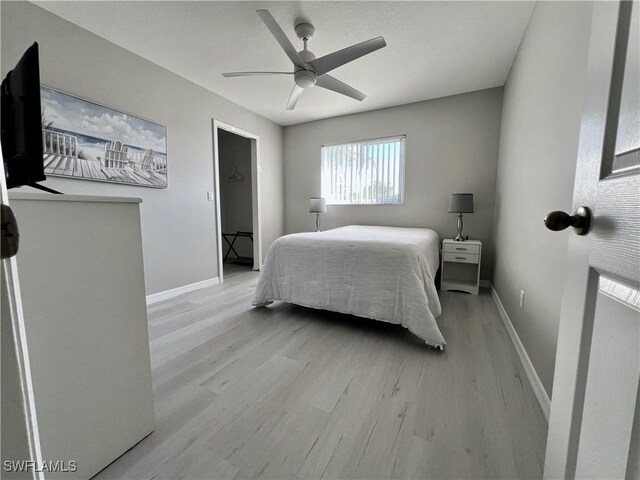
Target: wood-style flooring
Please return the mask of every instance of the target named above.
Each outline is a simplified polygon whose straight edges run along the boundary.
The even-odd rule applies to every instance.
[[[437,320],[448,343],[445,352],[433,350],[400,326],[281,303],[254,310],[249,304],[259,274],[236,266],[225,266],[225,283],[150,306],[149,316],[156,422],[157,430],[102,471],[96,478],[151,479],[316,479],[541,478],[547,426],[488,291],[476,296],[453,292],[441,292],[443,315]]]

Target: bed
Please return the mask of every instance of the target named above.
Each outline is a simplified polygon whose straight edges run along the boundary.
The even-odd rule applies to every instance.
[[[327,231],[286,235],[275,241],[267,254],[252,302],[253,306],[264,307],[277,300],[308,307],[338,312],[402,325],[433,347],[443,349],[446,344],[435,319],[442,312],[434,281],[439,262],[439,236],[431,229],[370,226],[347,226]]]

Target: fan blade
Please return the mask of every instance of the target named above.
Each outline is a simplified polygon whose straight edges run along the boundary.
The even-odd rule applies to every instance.
[[[334,69],[370,53],[386,46],[384,38],[380,36],[343,49],[308,62],[314,69],[318,76],[326,73]]]
[[[324,75],[317,77],[315,85],[347,96],[362,102],[366,95],[352,87],[337,79],[331,76],[324,74]]]
[[[261,10],[263,9],[255,11],[259,16],[283,49],[294,65],[306,70],[307,68],[289,39],[268,10]]]
[[[234,77],[248,76],[265,75],[287,75],[295,73],[293,72],[228,72],[226,73],[222,73],[223,77],[227,78]]]
[[[298,86],[299,85],[294,85],[294,87],[288,100],[286,109],[289,110],[293,110],[295,107],[299,98],[304,90],[304,89]]]

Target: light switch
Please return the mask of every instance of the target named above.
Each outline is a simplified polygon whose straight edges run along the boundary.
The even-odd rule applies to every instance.
[[[207,191],[207,200],[210,201],[214,201],[214,192],[210,191]]]

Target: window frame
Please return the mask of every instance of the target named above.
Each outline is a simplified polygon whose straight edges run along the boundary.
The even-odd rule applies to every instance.
[[[405,202],[405,183],[407,134],[397,134],[379,137],[375,137],[350,141],[324,144],[321,145],[320,160],[320,191],[323,192],[323,174],[322,174],[324,165],[323,150],[326,147],[336,147],[346,145],[350,145],[383,140],[402,139],[403,142],[400,161],[399,182],[399,200],[395,202],[357,203],[333,201],[332,199],[326,198],[326,204],[334,206],[362,206],[366,207],[377,206],[402,206]]]

